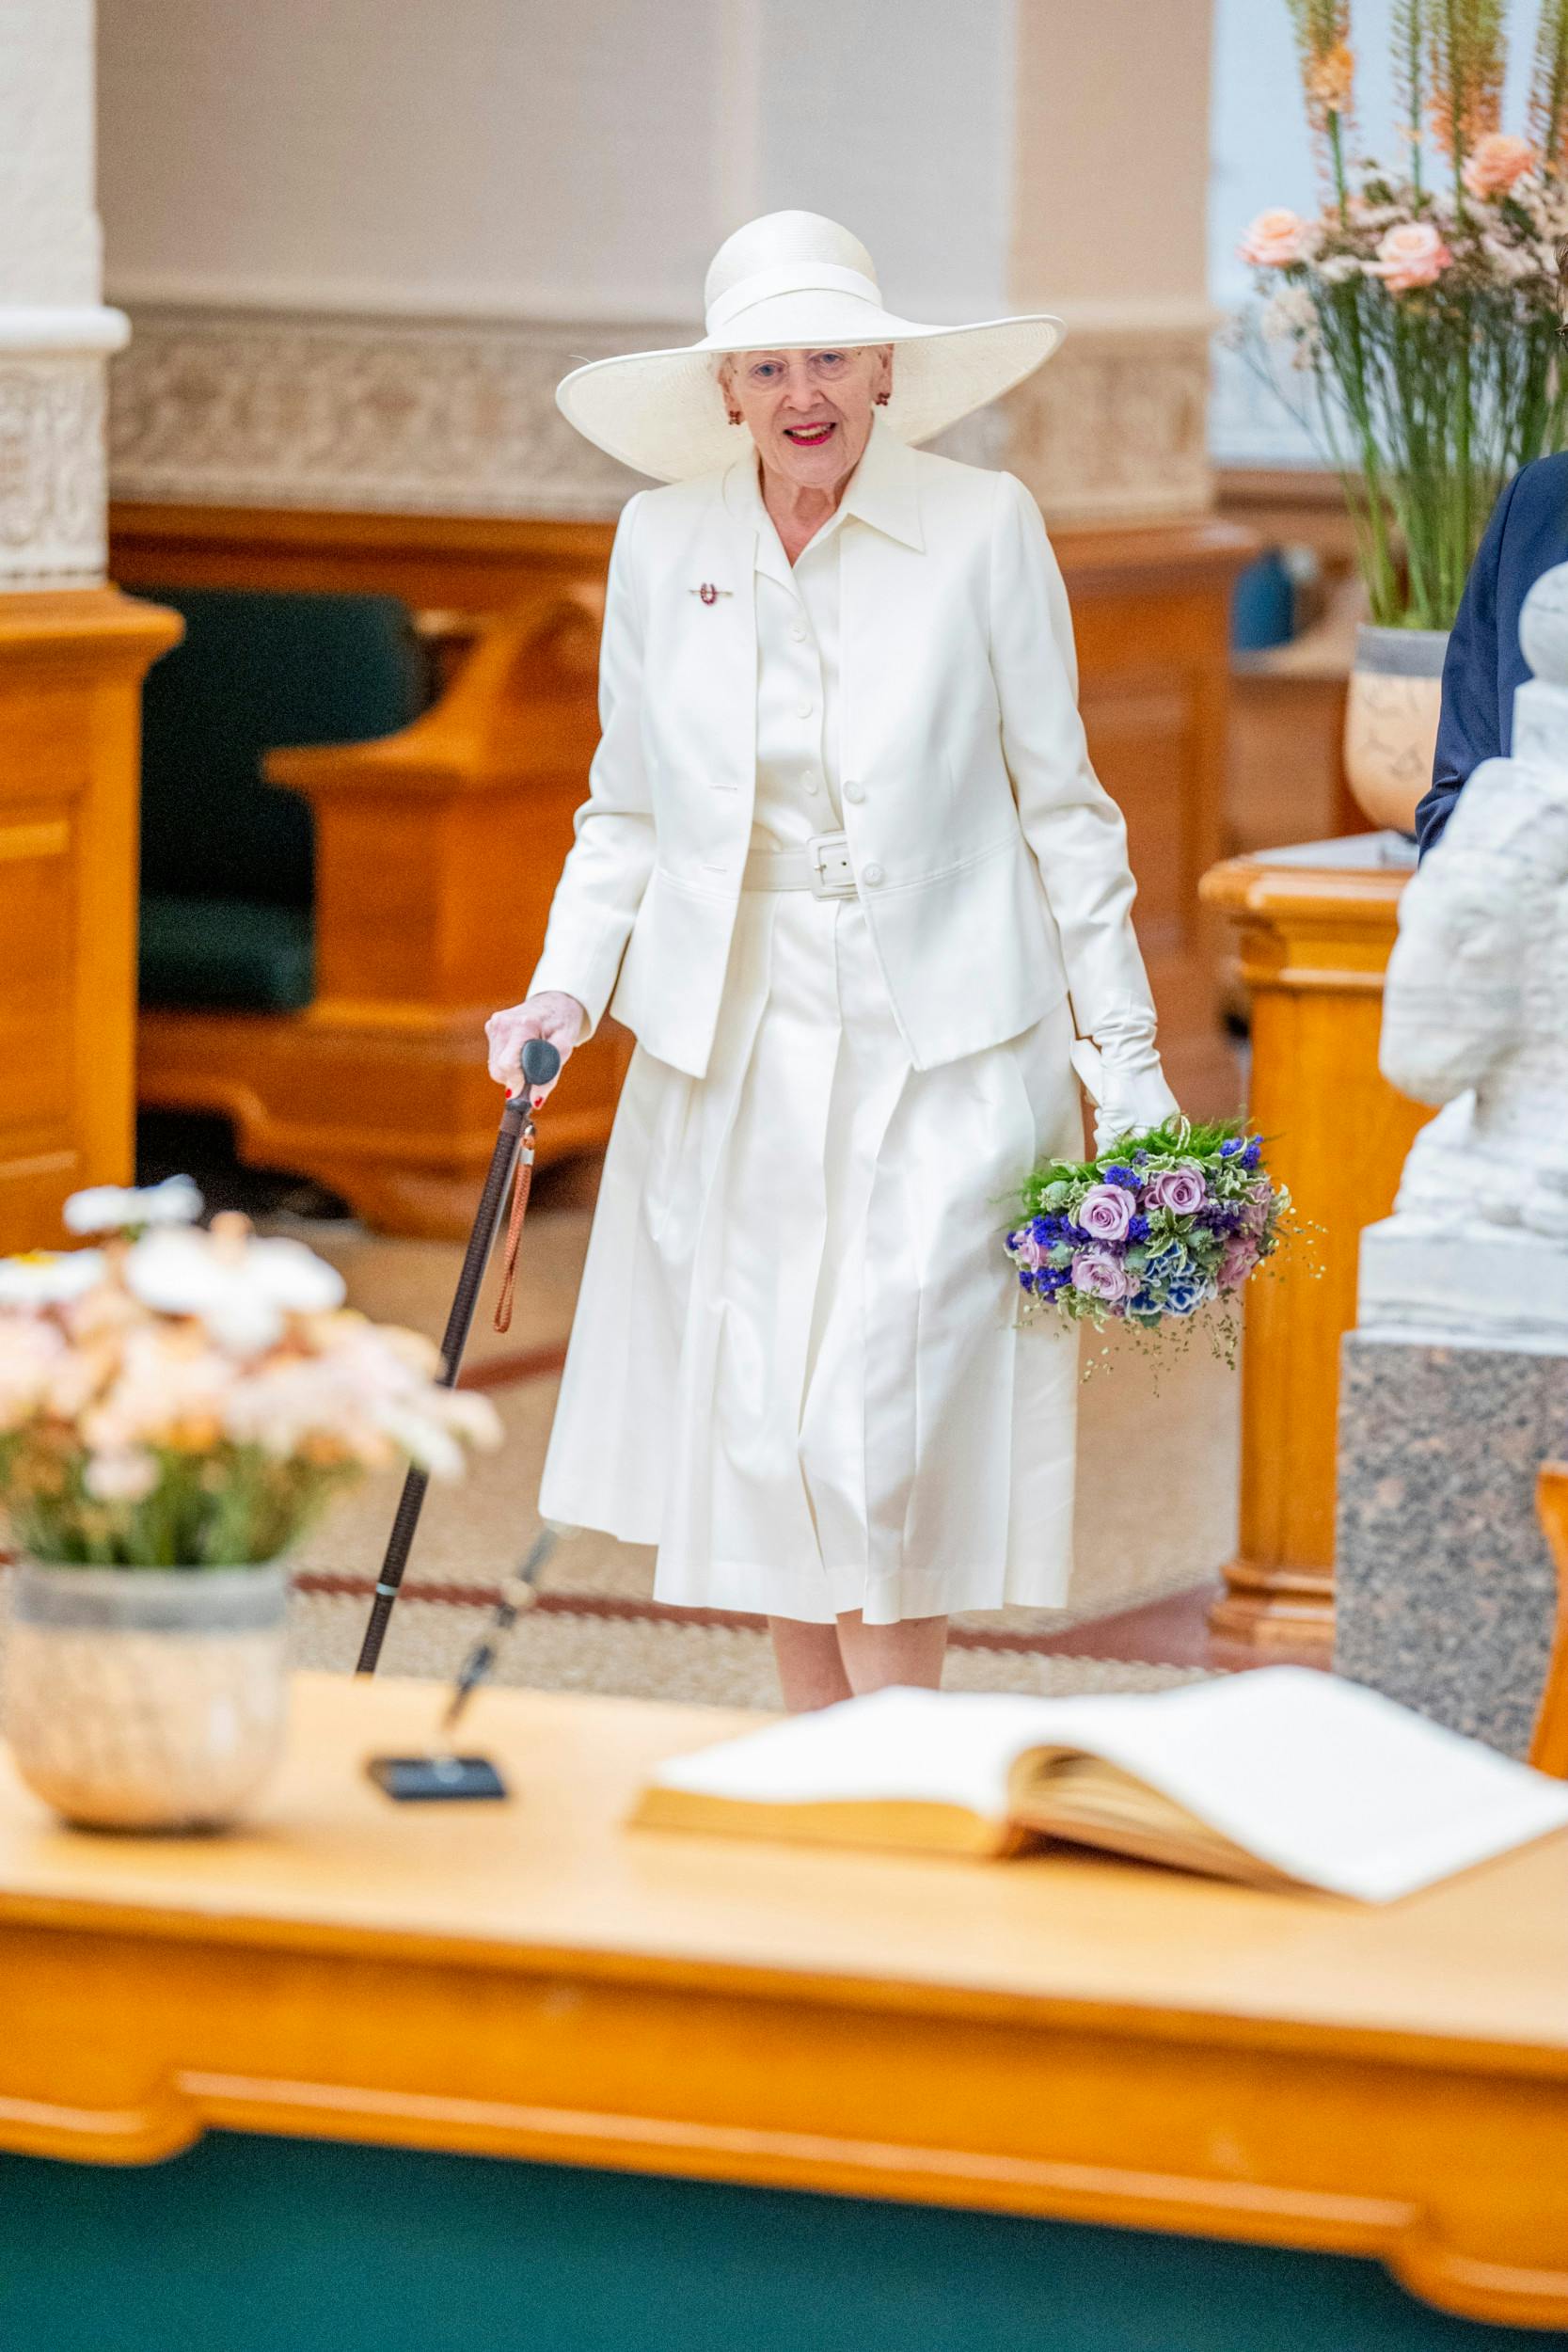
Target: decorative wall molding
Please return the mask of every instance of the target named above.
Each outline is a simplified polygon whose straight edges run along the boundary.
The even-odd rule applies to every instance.
[[[1212,502],[1209,456],[1210,326],[1201,311],[1190,324],[1148,323],[1076,329],[1052,362],[998,404],[1003,423],[999,453],[983,462],[1004,465],[1022,478],[1053,522],[1129,522],[1198,514]]]
[[[580,359],[689,340],[690,328],[474,323],[154,308],[133,310],[133,340],[111,369],[110,482],[114,497],[134,501],[588,518],[613,516],[641,479],[597,452],[568,426],[554,405],[555,384]]]
[[[133,306],[133,340],[111,366],[110,485],[117,499],[140,501],[592,518],[613,516],[641,479],[583,442],[554,407],[555,384],[578,359],[689,341],[689,325],[430,320],[181,305]],[[954,456],[1019,471],[1053,519],[1132,519],[1200,512],[1207,504],[1208,315],[1196,306],[1190,319],[1164,312],[1083,325],[1041,375],[992,409],[965,421],[936,445]]]
[[[104,375],[103,358],[88,353],[36,355],[0,349],[0,591],[90,586],[103,581],[105,561]]]

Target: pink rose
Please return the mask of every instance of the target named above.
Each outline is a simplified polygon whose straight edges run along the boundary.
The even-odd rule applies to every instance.
[[[1025,1230],[1017,1236],[1011,1253],[1016,1263],[1022,1267],[1031,1271],[1037,1270],[1043,1262],[1045,1254],[1040,1245],[1031,1232]]]
[[[1381,278],[1393,294],[1415,290],[1433,283],[1451,263],[1453,258],[1435,227],[1425,221],[1409,221],[1389,228],[1379,246],[1377,260],[1368,265],[1369,273]]]
[[[1081,1292],[1108,1305],[1119,1304],[1130,1295],[1133,1286],[1122,1263],[1103,1249],[1079,1251],[1070,1262],[1073,1285]]]
[[[1465,191],[1478,199],[1506,194],[1519,179],[1538,166],[1538,151],[1527,139],[1499,132],[1487,135],[1479,141],[1465,167],[1463,177]]]
[[[1201,1170],[1193,1164],[1188,1163],[1155,1173],[1149,1180],[1147,1188],[1147,1199],[1150,1205],[1165,1209],[1177,1215],[1191,1215],[1200,1208],[1207,1197],[1207,1184]]]
[[[1238,1234],[1227,1241],[1218,1272],[1219,1288],[1224,1293],[1241,1288],[1259,1262],[1256,1245],[1252,1240]]]
[[[1257,267],[1285,267],[1306,259],[1305,245],[1307,225],[1291,210],[1275,207],[1259,215],[1245,233],[1238,249],[1240,258]]]
[[[1112,1243],[1123,1239],[1128,1232],[1133,1211],[1132,1195],[1123,1187],[1100,1184],[1089,1190],[1073,1215],[1073,1221],[1099,1243]]]

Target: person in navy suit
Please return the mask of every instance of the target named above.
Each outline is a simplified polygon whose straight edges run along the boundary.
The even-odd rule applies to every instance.
[[[1506,486],[1496,506],[1470,571],[1447,652],[1433,784],[1415,813],[1420,855],[1438,841],[1467,778],[1484,760],[1511,753],[1514,691],[1530,675],[1519,644],[1520,609],[1530,588],[1544,572],[1568,560],[1568,452],[1528,463]]]

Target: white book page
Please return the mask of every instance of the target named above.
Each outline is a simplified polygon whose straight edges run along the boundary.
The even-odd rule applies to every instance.
[[[1080,1724],[1077,1744],[1137,1775],[1255,1856],[1308,1883],[1372,1902],[1394,1899],[1568,1823],[1568,1788],[1348,1680],[1301,1667],[1252,1670],[1164,1693],[1059,1702],[1059,1708],[1094,1708],[1094,1722]]]
[[[958,1805],[990,1821],[1006,1817],[1008,1776],[1019,1754],[1041,1741],[1040,1713],[1053,1703],[1005,1694],[942,1693],[897,1687],[783,1721],[661,1766],[652,1776],[654,1785],[758,1804],[801,1804],[861,1801],[928,1802]]]
[[[1006,1817],[1008,1774],[1019,1755],[1033,1747],[1075,1747],[1122,1767],[1261,1860],[1310,1884],[1370,1901],[1386,1901],[1568,1823],[1568,1788],[1358,1686],[1303,1667],[1253,1670],[1165,1692],[1060,1699],[893,1690],[785,1721],[660,1767],[657,1785],[765,1804],[895,1800],[957,1804],[991,1821]]]

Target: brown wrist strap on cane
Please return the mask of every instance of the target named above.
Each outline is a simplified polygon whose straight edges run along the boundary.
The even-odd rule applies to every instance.
[[[502,1334],[510,1329],[516,1278],[516,1269],[522,1226],[531,1189],[533,1161],[533,1136],[531,1122],[524,1131],[515,1169],[513,1194],[503,1251],[501,1282],[494,1315],[494,1328]]]

